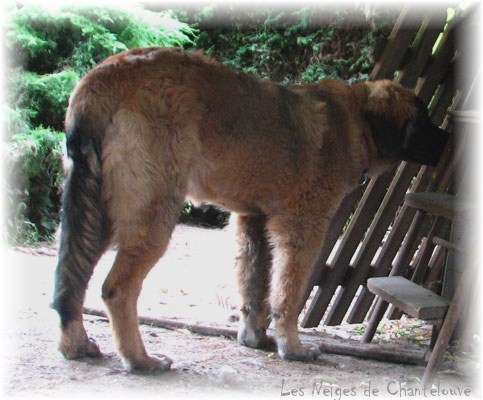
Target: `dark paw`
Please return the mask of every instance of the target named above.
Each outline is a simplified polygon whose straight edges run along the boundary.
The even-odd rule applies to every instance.
[[[261,349],[272,350],[276,349],[276,344],[275,340],[267,335],[265,329],[258,329],[254,330],[240,329],[238,333],[237,339],[239,344],[248,347],[257,349]]]

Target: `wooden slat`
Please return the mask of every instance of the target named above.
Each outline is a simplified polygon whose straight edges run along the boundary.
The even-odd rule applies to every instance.
[[[311,278],[305,296],[302,307],[305,303],[310,295],[312,288],[319,283],[327,267],[327,261],[342,232],[345,225],[346,225],[350,215],[354,210],[363,193],[363,186],[359,186],[344,198],[329,226],[320,254],[314,266]]]
[[[334,261],[329,272],[324,275],[323,281],[319,282],[319,287],[301,323],[303,327],[313,327],[319,324],[328,306],[333,295],[346,273],[351,259],[378,207],[378,205],[382,199],[389,183],[392,171],[371,180],[352,218],[348,228],[343,236],[340,244],[334,257]]]
[[[368,280],[367,285],[372,292],[401,309],[406,313],[413,317],[425,320],[436,320],[444,318],[448,308],[450,301],[441,297],[422,287],[400,276],[395,276],[391,277],[372,278]]]
[[[430,264],[430,268],[425,279],[425,286],[426,286],[441,279],[442,272],[446,259],[447,253],[447,249],[432,241],[437,245],[434,256],[434,260]]]
[[[425,68],[431,56],[433,46],[441,32],[443,31],[446,20],[446,10],[442,8],[438,9],[436,8],[429,13],[423,20],[422,24],[411,47],[412,56],[408,59],[408,65],[401,71],[396,80],[400,84],[407,87],[414,87],[419,77]]]
[[[402,275],[405,269],[408,265],[417,247],[416,239],[424,220],[425,214],[405,205],[404,204],[396,218],[391,231],[386,242],[383,246],[379,256],[375,263],[373,277],[379,277],[387,275],[390,269],[392,275]],[[447,148],[444,159],[438,168],[435,169],[423,166],[420,170],[411,190],[417,192],[430,189],[435,190],[444,173],[441,166],[448,165],[445,160],[452,156]],[[347,320],[350,323],[361,323],[371,306],[375,296],[365,288],[363,288],[357,299]]]
[[[393,226],[386,241],[383,245],[380,253],[374,265],[373,272],[373,276],[378,277],[387,275],[388,272],[392,265],[393,260],[399,250],[414,217],[416,210],[403,205],[395,219]],[[348,323],[359,323],[363,322],[364,318],[368,311],[374,299],[374,295],[364,287],[358,297],[347,319]],[[416,191],[423,190],[427,185],[430,179],[431,171],[426,167],[422,167],[419,172],[417,177],[411,189]]]
[[[418,249],[419,242],[416,240],[425,219],[425,213],[418,211],[413,220],[404,241],[393,267],[390,272],[389,277],[402,275],[407,276],[410,263]],[[402,315],[401,310],[395,306],[391,305],[386,302],[378,301],[375,308],[378,309],[378,314],[381,319],[389,306],[390,310],[386,312],[389,319],[399,319]],[[423,253],[420,249],[416,256],[416,268],[419,263],[427,261],[428,254]],[[372,317],[369,325],[373,324],[378,325],[379,321]],[[424,248],[427,238],[423,238],[422,245]],[[423,260],[423,254],[425,254],[425,258]]]
[[[331,309],[324,323],[327,325],[337,325],[341,323],[360,285],[366,281],[371,262],[383,239],[389,226],[393,220],[395,212],[403,200],[406,191],[417,170],[417,166],[409,163],[402,163],[398,169],[369,229],[366,234],[363,242],[353,266],[353,272],[350,280],[346,285],[341,288]]]
[[[375,66],[370,76],[369,80],[388,79],[393,79],[395,73],[398,69],[404,57],[406,50],[413,41],[418,29],[422,17],[415,12],[411,7],[405,7],[402,11],[388,39],[387,45]]]
[[[433,257],[433,254],[435,249],[435,245],[433,241],[436,232],[440,232],[446,221],[441,218],[437,218],[428,235],[422,242],[418,253],[418,257],[415,263],[413,272],[410,280],[418,284],[423,282],[427,271],[430,266],[430,262]]]
[[[452,105],[456,90],[453,73],[454,66],[450,64],[447,74],[447,76],[444,83],[441,84],[435,94],[431,106],[432,122],[439,126],[444,119],[448,112],[448,108]]]
[[[417,84],[415,90],[416,94],[427,104],[429,103],[438,86],[443,80],[447,73],[448,66],[450,65],[455,54],[455,48],[454,44],[455,38],[455,24],[453,24],[445,30],[440,43],[434,54],[431,55],[430,59]]]

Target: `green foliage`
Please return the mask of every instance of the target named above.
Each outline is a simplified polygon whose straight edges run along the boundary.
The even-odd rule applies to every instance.
[[[12,100],[11,104],[15,104],[18,110],[25,110],[29,122],[31,126],[48,126],[60,131],[63,129],[63,123],[69,96],[79,79],[79,74],[71,69],[66,69],[56,73],[40,75],[35,72],[24,71],[18,70],[12,74],[10,95]]]
[[[12,6],[9,11],[9,24],[7,32],[7,45],[14,55],[17,62],[26,70],[41,74],[53,72],[60,68],[70,67],[82,75],[109,56],[132,47],[163,46],[182,46],[190,43],[195,33],[189,26],[178,21],[168,12],[156,13],[132,6],[113,9],[94,7],[85,8],[72,6],[49,9],[39,6],[28,6],[22,7]]]
[[[350,10],[342,9],[331,14],[308,8],[297,11],[266,11],[222,14],[218,8],[212,7],[184,16],[186,20],[200,27],[200,33],[196,41],[196,46],[231,67],[284,83],[310,83],[325,79],[347,80],[352,83],[366,80],[374,64],[372,54],[375,46],[389,34],[391,25],[387,13],[367,18],[363,9],[354,8]]]
[[[7,147],[7,155],[6,153],[8,183],[7,196],[9,203],[9,214],[7,220],[9,237],[13,243],[29,243],[44,239],[51,240],[57,226],[57,208],[60,200],[62,175],[62,145],[63,133],[40,127],[15,134]]]
[[[7,240],[12,243],[28,243],[40,240],[50,240],[57,227],[62,177],[62,157],[61,146],[64,136],[62,131],[69,96],[80,77],[108,56],[133,47],[164,46],[180,46],[191,44],[196,32],[187,25],[176,20],[169,12],[157,13],[133,6],[110,9],[98,7],[84,8],[70,6],[69,8],[47,8],[33,5],[25,6],[11,3],[7,5],[7,26],[6,41],[8,50],[7,103],[5,108],[7,149],[5,156],[8,172],[7,202],[9,206],[7,222]]]

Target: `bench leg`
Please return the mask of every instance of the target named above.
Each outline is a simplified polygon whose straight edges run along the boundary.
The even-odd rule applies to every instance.
[[[430,344],[430,348],[431,350],[435,348],[434,347],[435,345],[441,329],[442,324],[442,320],[438,320],[437,322],[431,321],[433,322],[432,329],[431,339]]]
[[[371,342],[375,334],[380,321],[381,321],[388,307],[389,303],[381,299],[378,299],[374,309],[368,326],[364,333],[362,338],[362,342],[367,343]]]
[[[468,280],[470,268],[467,268],[462,276],[448,310],[443,322],[442,326],[421,381],[422,388],[429,387],[432,383],[442,360],[446,349],[449,343],[457,324],[462,308],[467,288],[466,283]]]

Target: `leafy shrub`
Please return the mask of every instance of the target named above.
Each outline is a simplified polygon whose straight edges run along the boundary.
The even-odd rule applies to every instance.
[[[82,75],[109,56],[132,47],[161,46],[182,46],[191,42],[195,32],[187,25],[178,21],[168,12],[156,13],[132,6],[120,6],[115,9],[96,7],[85,8],[72,6],[50,10],[40,6],[11,7],[9,11],[9,22],[7,30],[7,45],[14,57],[10,57],[26,70],[41,74],[50,73],[66,67],[71,67]]]
[[[47,126],[59,131],[63,130],[63,123],[69,96],[79,79],[79,74],[71,69],[66,69],[56,73],[40,75],[35,72],[23,71],[19,71],[12,79],[12,93],[16,107],[21,110],[26,110],[29,122],[31,126]]]
[[[309,7],[298,10],[262,10],[254,11],[240,10],[236,12],[218,7],[203,8],[189,13],[180,14],[190,23],[199,27],[200,32],[195,45],[231,67],[284,83],[307,83],[329,78],[354,82],[366,80],[374,65],[373,50],[389,33],[397,14],[392,10],[382,10],[368,18],[363,8],[355,6],[330,11]]]
[[[51,239],[57,226],[57,208],[60,200],[62,175],[62,145],[63,133],[40,127],[14,135],[7,148],[7,171],[9,182],[8,188],[9,214],[7,220],[10,237],[14,243],[29,243],[43,239]]]
[[[9,207],[7,221],[7,240],[12,243],[28,243],[40,240],[50,240],[57,227],[62,177],[62,157],[61,146],[64,136],[62,132],[69,95],[82,75],[108,56],[133,47],[160,46],[181,46],[192,43],[196,32],[187,25],[178,21],[168,12],[158,13],[131,6],[114,9],[100,8],[43,8],[35,5],[23,6],[10,3],[7,7],[8,16],[6,40],[9,53],[7,84],[7,105],[4,109],[6,117],[7,143],[5,155],[8,173],[7,202]]]

